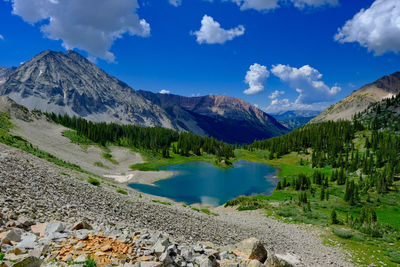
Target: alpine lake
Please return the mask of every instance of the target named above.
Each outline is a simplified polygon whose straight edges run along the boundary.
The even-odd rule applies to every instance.
[[[197,203],[207,206],[219,206],[241,195],[249,196],[259,194],[271,194],[277,183],[276,177],[277,169],[266,164],[242,160],[234,162],[234,167],[228,169],[218,168],[209,163],[203,162],[192,162],[160,167],[158,169],[169,171],[173,173],[172,177],[154,182],[152,185],[140,184],[130,184],[129,186],[141,192],[149,194],[168,198],[178,202],[183,202],[189,205]]]

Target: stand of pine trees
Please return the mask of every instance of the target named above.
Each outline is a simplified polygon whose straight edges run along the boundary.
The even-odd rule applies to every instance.
[[[123,146],[139,148],[157,153],[166,158],[170,157],[170,150],[171,146],[174,153],[185,156],[198,155],[202,155],[202,153],[217,155],[218,157],[228,159],[234,157],[234,146],[222,142],[210,137],[203,137],[190,133],[184,132],[180,132],[160,127],[142,127],[131,125],[123,125],[112,123],[95,123],[82,118],[70,117],[67,115],[58,115],[51,113],[46,116],[55,122],[77,131],[78,134],[87,138],[98,144],[104,145],[111,143]]]
[[[359,151],[356,147],[354,141],[356,134],[368,128],[362,120],[356,120],[350,121],[329,122],[307,125],[284,136],[272,138],[267,140],[257,141],[245,148],[251,150],[270,150],[270,158],[278,158],[288,153],[295,152],[309,154],[311,148],[311,164],[313,168],[322,168],[330,165],[334,169],[330,178],[330,182],[335,182],[339,185],[345,185],[348,183],[353,186],[349,180],[348,174],[356,171],[361,170],[359,181],[353,185],[357,190],[365,193],[370,190],[374,190],[382,195],[392,189],[395,174],[400,173],[400,136],[376,130],[370,130],[370,136],[365,135],[365,151]],[[315,172],[312,178],[314,183],[318,185],[328,185],[328,179],[318,172]],[[352,204],[356,203],[358,198],[351,197],[345,200]],[[284,188],[281,182],[277,189]],[[293,184],[296,185],[297,181],[296,178]]]

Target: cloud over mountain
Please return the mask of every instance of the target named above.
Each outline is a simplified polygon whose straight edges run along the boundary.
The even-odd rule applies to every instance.
[[[159,93],[162,94],[170,94],[170,91],[165,89],[162,89],[162,91],[161,89]]]
[[[311,104],[319,102],[325,102],[330,100],[342,89],[337,86],[329,87],[321,80],[322,74],[317,70],[308,65],[306,65],[300,68],[290,67],[292,66],[279,64],[272,67],[271,71],[274,75],[278,77],[284,82],[288,83],[290,87],[296,90],[299,94],[299,96],[296,100],[297,103],[306,104]]]
[[[13,14],[21,16],[23,20],[31,24],[40,23],[42,31],[47,38],[55,40],[62,40],[62,44],[65,49],[72,49],[76,48],[87,51],[92,58],[98,57],[110,61],[114,61],[115,57],[113,53],[109,51],[114,41],[122,37],[126,32],[130,35],[148,36],[150,33],[150,26],[144,19],[140,19],[136,12],[139,7],[137,0],[105,0],[101,1],[95,0],[37,0],[33,1],[17,0],[12,0]]]
[[[261,65],[257,63],[256,63],[252,65],[251,65],[249,70],[248,70],[246,74],[245,81],[249,86],[249,88],[243,92],[246,94],[256,94],[261,92],[264,91],[264,87],[266,80],[269,76],[270,74],[266,67]]]

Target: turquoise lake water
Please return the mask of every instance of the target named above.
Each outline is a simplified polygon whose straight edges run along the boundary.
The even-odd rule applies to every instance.
[[[215,206],[221,205],[228,201],[242,195],[248,196],[256,194],[271,194],[276,185],[275,177],[277,170],[269,165],[246,161],[236,161],[233,168],[227,169],[216,168],[211,164],[203,162],[192,162],[162,167],[159,169],[175,172],[171,178],[155,182],[154,185],[134,184],[130,184],[129,186],[144,193],[166,197],[178,202],[184,202],[188,204],[200,203],[204,205]]]

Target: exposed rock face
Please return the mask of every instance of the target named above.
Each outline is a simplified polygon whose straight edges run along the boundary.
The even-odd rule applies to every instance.
[[[0,85],[3,84],[6,80],[16,69],[15,67],[9,68],[4,67],[0,66]]]
[[[17,68],[0,87],[0,95],[5,95],[30,109],[38,109],[44,111],[80,116],[95,121],[130,123],[145,126],[159,126],[173,128],[164,110],[148,101],[131,89],[128,85],[109,75],[77,53],[72,51],[64,53],[46,50]]]
[[[165,95],[142,91],[135,91],[126,84],[109,75],[76,52],[70,51],[65,53],[46,50],[12,71],[8,69],[0,69],[0,95],[7,96],[16,102],[30,109],[38,109],[42,111],[79,116],[95,122],[113,122],[146,126],[159,126],[184,131],[189,131],[204,136],[211,136],[232,143],[249,143],[257,139],[265,139],[286,133],[287,129],[272,117],[255,107],[240,99],[223,96],[184,97],[175,95]]]
[[[354,91],[351,95],[345,98],[336,104],[331,106],[326,109],[318,116],[312,120],[311,119],[311,123],[315,123],[320,122],[331,120],[351,120],[354,115],[359,112],[363,111],[371,104],[382,101],[383,99],[391,97],[400,93],[400,72],[397,72],[390,75],[385,76],[374,82],[370,84],[364,86],[358,90]]]
[[[211,95],[196,97],[187,97],[169,94],[156,94],[144,91],[137,91],[142,95],[149,100],[165,109],[172,118],[173,116],[173,122],[184,129],[201,135],[205,134],[232,143],[247,143],[252,142],[256,139],[264,139],[284,134],[289,130],[282,125],[271,116],[241,99],[229,97],[222,95]]]

